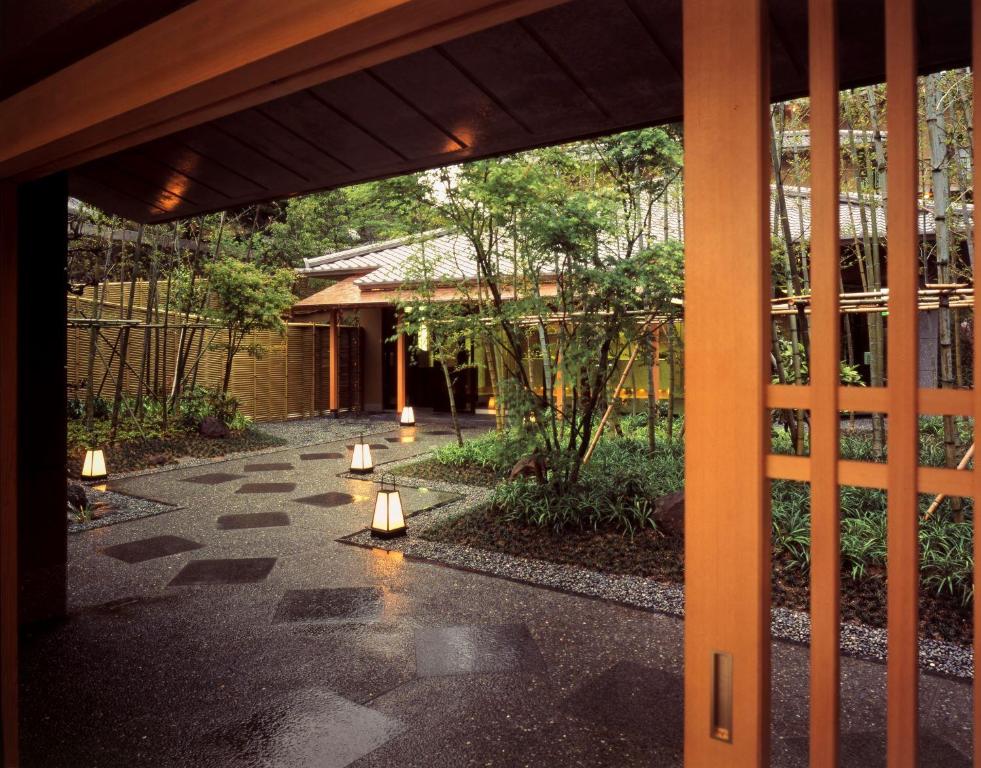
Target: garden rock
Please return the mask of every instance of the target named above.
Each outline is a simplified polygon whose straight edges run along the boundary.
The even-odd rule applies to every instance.
[[[683,536],[685,528],[684,523],[684,491],[680,490],[661,497],[655,500],[654,520],[664,533],[674,536]]]
[[[154,454],[147,457],[146,462],[146,466],[162,466],[167,464],[171,461],[165,454]]]
[[[88,503],[88,499],[86,490],[80,483],[68,482],[67,487],[67,500],[70,508],[76,511],[85,509]]]
[[[217,439],[221,439],[229,437],[230,431],[227,425],[222,421],[212,416],[206,416],[200,423],[198,429],[199,434],[207,438]]]
[[[514,480],[520,477],[530,477],[536,479],[544,484],[546,471],[544,461],[540,455],[532,455],[519,460],[513,467],[509,476],[509,480]]]

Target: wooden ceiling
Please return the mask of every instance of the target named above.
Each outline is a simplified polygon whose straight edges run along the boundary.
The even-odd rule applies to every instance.
[[[70,193],[111,212],[142,222],[158,222],[498,154],[682,119],[681,0],[575,0],[566,4],[313,87],[87,164],[70,171]],[[851,86],[883,80],[883,0],[850,0],[842,4],[842,85]],[[772,93],[775,101],[806,92],[806,0],[771,1]],[[969,60],[968,0],[923,1],[919,63],[922,72],[966,65]]]

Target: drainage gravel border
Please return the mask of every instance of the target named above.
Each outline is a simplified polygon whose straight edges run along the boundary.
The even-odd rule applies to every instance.
[[[88,486],[86,490],[92,502],[102,502],[112,505],[112,511],[99,518],[84,522],[67,522],[67,534],[75,534],[111,525],[123,523],[174,511],[183,508],[178,505],[167,504],[162,502],[112,491],[101,491]]]
[[[398,475],[397,468],[420,461],[422,457],[418,455],[385,465],[386,474],[392,474],[398,485],[455,493],[460,499],[412,515],[409,522],[409,533],[406,537],[384,540],[372,537],[366,528],[337,540],[355,546],[402,552],[406,557],[582,596],[609,601],[680,618],[684,618],[684,591],[682,586],[637,576],[601,573],[577,566],[523,558],[462,545],[426,540],[418,536],[436,523],[471,512],[487,501],[491,489]],[[973,652],[971,648],[943,641],[922,638],[919,643],[919,658],[921,671],[954,678],[971,679],[974,674]],[[842,623],[839,644],[844,656],[884,663],[887,651],[887,630],[858,624]],[[809,644],[811,619],[807,613],[784,608],[773,608],[771,612],[771,630],[773,638],[800,644]]]

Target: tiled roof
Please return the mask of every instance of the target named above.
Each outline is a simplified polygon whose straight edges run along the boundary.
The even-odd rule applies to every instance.
[[[477,280],[477,267],[472,246],[463,235],[447,230],[433,230],[416,236],[367,245],[306,260],[299,273],[308,276],[350,278],[350,288],[377,289],[411,283],[424,262],[429,273],[429,279],[439,283]],[[873,214],[880,237],[886,234],[886,214],[880,198],[870,203],[867,198],[861,204],[855,193],[842,193],[839,206],[840,239],[847,244],[862,236],[861,215],[864,208],[871,233]],[[653,204],[647,228],[648,238],[655,243],[669,240],[684,241],[684,223],[682,197],[679,190],[671,190],[667,196]],[[811,191],[808,187],[789,187],[785,188],[791,236],[794,240],[809,239],[811,234]],[[935,222],[928,201],[920,201],[918,222],[920,235],[929,237],[935,233]],[[779,231],[775,194],[771,206],[771,231]],[[612,240],[600,246],[609,252],[618,250],[616,242]],[[962,226],[959,216],[951,216],[951,227],[956,229]],[[973,216],[973,206],[967,206],[968,213]]]

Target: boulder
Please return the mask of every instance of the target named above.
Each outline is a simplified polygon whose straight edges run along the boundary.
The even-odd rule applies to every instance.
[[[73,482],[67,482],[67,500],[70,507],[74,510],[79,511],[85,509],[88,504],[88,498],[86,490],[81,484]]]
[[[655,500],[654,520],[662,532],[671,536],[684,536],[685,527],[684,522],[684,491],[680,490],[661,497]]]
[[[147,457],[145,462],[147,466],[162,466],[167,464],[171,461],[165,454],[154,454]]]
[[[222,421],[212,416],[206,416],[200,423],[198,427],[199,434],[207,438],[218,439],[226,438],[230,435],[230,431],[227,425]]]
[[[536,479],[540,482],[544,483],[546,478],[546,468],[543,458],[537,454],[533,454],[518,461],[513,467],[509,476],[509,480],[514,480],[520,477],[531,477]]]

